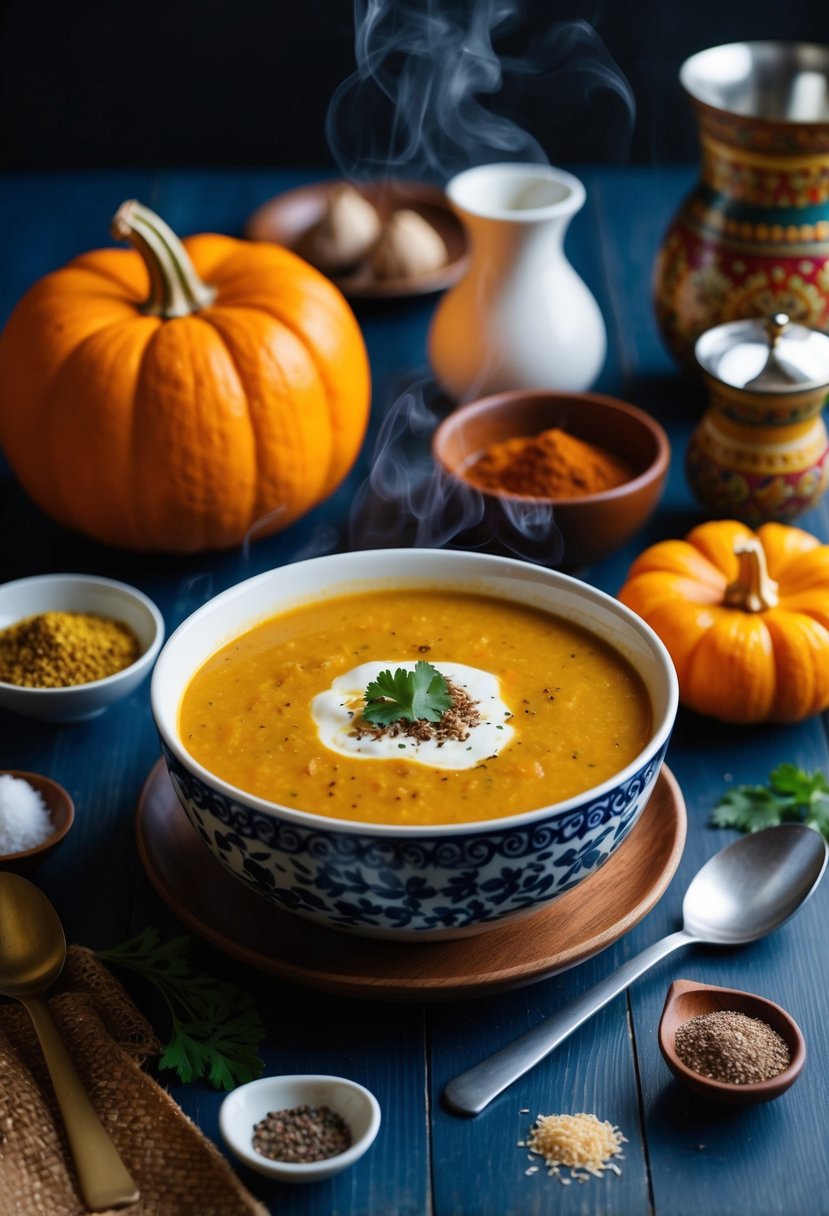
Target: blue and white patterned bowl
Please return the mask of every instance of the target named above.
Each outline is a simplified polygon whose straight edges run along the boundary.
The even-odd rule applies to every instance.
[[[644,808],[657,780],[676,714],[679,693],[673,665],[662,643],[643,621],[611,597],[565,574],[486,554],[428,550],[375,550],[322,557],[267,572],[227,590],[198,610],[170,637],[157,662],[152,683],[152,707],[172,781],[188,818],[209,849],[234,876],[280,906],[317,923],[361,935],[399,940],[439,940],[477,933],[542,907],[595,872],[627,836]],[[595,633],[625,655],[642,677],[652,702],[653,736],[635,760],[609,781],[562,803],[498,820],[462,825],[401,827],[350,822],[282,806],[245,793],[209,773],[188,754],[176,729],[180,700],[193,673],[220,646],[259,621],[311,598],[354,592],[372,586],[448,587],[491,595],[548,610]]]

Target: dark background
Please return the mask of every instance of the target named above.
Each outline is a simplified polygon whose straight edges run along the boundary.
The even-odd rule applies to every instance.
[[[333,90],[355,69],[354,14],[351,0],[150,0],[137,4],[114,0],[68,0],[64,3],[0,0],[0,170],[130,166],[300,166],[333,164],[325,133],[325,115]],[[654,164],[693,160],[696,154],[692,120],[676,79],[680,64],[691,52],[726,41],[768,38],[829,42],[829,14],[817,0],[592,0],[512,0],[513,16],[493,34],[494,47],[507,65],[535,58],[537,71],[522,77],[508,71],[499,93],[483,99],[494,110],[517,120],[536,137],[550,160],[559,163],[621,161]],[[614,61],[631,86],[637,108],[631,121],[617,91],[603,86],[581,53],[557,55],[555,32],[566,21],[587,21],[607,49],[601,68]],[[394,0],[391,24],[401,26],[414,10],[433,11],[438,0]],[[473,22],[471,0],[439,0],[456,25]],[[478,0],[476,12],[488,11],[496,0]]]

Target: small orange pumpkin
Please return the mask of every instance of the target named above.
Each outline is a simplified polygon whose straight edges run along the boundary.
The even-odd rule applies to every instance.
[[[708,522],[692,530],[684,540],[667,540],[648,548],[633,564],[618,598],[650,624],[665,644],[676,666],[682,702],[695,711],[732,723],[795,722],[829,708],[829,547],[801,529],[776,523],[766,523],[755,533],[734,520]]]
[[[234,546],[254,530],[259,535],[281,529],[327,497],[345,477],[357,455],[367,426],[370,392],[368,361],[359,325],[339,291],[317,271],[284,248],[204,234],[182,242],[154,212],[131,200],[118,209],[112,233],[136,246],[130,250],[105,249],[87,253],[36,283],[16,306],[0,340],[0,441],[14,472],[31,497],[52,517],[102,542],[134,550],[189,552]]]

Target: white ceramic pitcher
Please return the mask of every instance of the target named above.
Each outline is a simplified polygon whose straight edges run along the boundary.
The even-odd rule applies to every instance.
[[[449,181],[445,193],[467,228],[471,247],[470,267],[465,277],[438,303],[429,337],[429,358],[436,378],[452,397],[465,400],[509,389],[536,388],[582,391],[592,386],[603,364],[606,351],[606,328],[594,297],[564,255],[563,242],[570,219],[585,203],[585,188],[576,176],[543,164],[484,164],[461,173]]]

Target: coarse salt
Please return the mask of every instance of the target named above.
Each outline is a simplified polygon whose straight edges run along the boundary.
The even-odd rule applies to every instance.
[[[54,831],[47,806],[40,793],[24,779],[3,773],[0,777],[0,854],[5,855],[26,851],[44,842]]]

